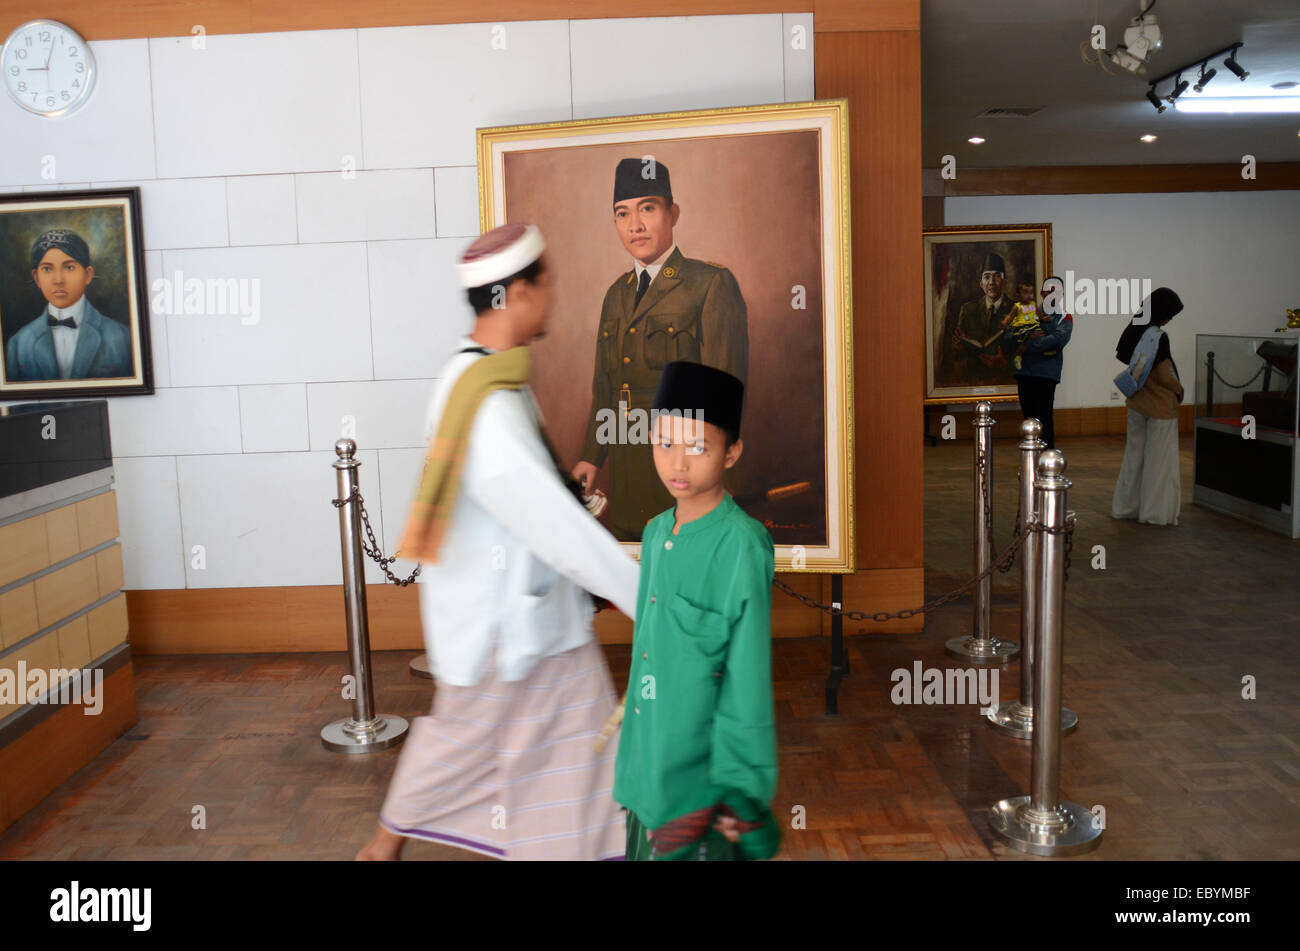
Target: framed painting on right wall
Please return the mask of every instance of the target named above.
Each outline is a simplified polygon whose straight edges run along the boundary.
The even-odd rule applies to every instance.
[[[926,352],[926,402],[956,403],[1017,394],[1013,360],[1017,342],[1005,331],[1021,284],[1029,284],[1036,302],[1041,282],[1052,274],[1051,224],[1050,223],[950,227],[923,231],[925,286]]]

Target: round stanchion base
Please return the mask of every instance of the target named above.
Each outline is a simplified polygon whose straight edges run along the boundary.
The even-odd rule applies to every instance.
[[[945,645],[945,653],[968,661],[973,667],[1004,666],[1011,657],[1018,655],[1021,646],[1015,642],[999,640],[995,638],[979,639],[972,636],[949,639]]]
[[[1002,704],[986,715],[989,724],[1000,732],[1021,739],[1031,739],[1033,734],[1033,707],[1026,706],[1018,701]],[[1073,732],[1078,727],[1078,716],[1064,706],[1061,710],[1061,734],[1066,735]]]
[[[427,654],[421,654],[411,660],[409,666],[410,673],[415,676],[428,679],[433,679],[433,676]]]
[[[989,811],[989,821],[993,831],[1010,846],[1020,851],[1035,855],[1053,857],[1076,855],[1091,851],[1099,845],[1103,830],[1096,816],[1081,805],[1066,801],[1060,802],[1057,811],[1063,822],[1058,826],[1044,826],[1025,819],[1030,796],[1019,796],[997,802]]]
[[[321,730],[322,743],[329,751],[351,754],[371,753],[391,748],[399,744],[404,740],[409,724],[405,718],[393,715],[377,715],[376,720],[381,721],[377,728],[371,731],[356,732],[355,723],[351,718],[334,721]]]

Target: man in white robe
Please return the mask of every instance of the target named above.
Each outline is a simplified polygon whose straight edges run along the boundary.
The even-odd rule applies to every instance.
[[[418,591],[428,657],[437,684],[432,716],[415,718],[381,811],[378,829],[358,859],[397,859],[408,836],[508,859],[620,859],[625,849],[625,819],[611,796],[616,742],[597,753],[592,745],[616,704],[616,693],[592,628],[593,593],[634,618],[639,567],[565,486],[542,429],[540,413],[527,385],[493,389],[469,412],[453,390],[463,373],[490,354],[527,358],[522,348],[544,333],[551,286],[540,232],[533,226],[507,225],[479,237],[458,266],[477,316],[475,327],[440,373],[430,404],[428,433],[443,436],[449,399],[470,422],[458,484],[445,509],[435,562],[426,565]]]

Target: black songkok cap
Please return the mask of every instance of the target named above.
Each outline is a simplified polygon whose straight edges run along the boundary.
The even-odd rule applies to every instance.
[[[981,272],[992,271],[1005,273],[1005,266],[1003,257],[996,253],[990,253],[985,256]]]
[[[616,169],[613,204],[629,199],[657,196],[665,199],[670,206],[673,202],[669,172],[666,165],[647,157],[646,159],[627,158],[620,161]]]
[[[52,248],[58,248],[86,268],[90,263],[90,255],[87,243],[75,232],[65,229],[53,229],[45,232],[36,239],[32,247],[31,258],[31,266],[34,271],[43,257]]]
[[[663,414],[676,411],[701,415],[704,422],[715,425],[738,437],[744,398],[744,384],[737,378],[722,370],[693,362],[677,361],[666,364],[651,408]]]

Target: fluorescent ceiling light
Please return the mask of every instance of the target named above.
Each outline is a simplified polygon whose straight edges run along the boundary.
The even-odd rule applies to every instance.
[[[1158,136],[1151,134],[1146,134],[1140,137],[1140,141],[1147,143],[1155,142]]]
[[[1175,101],[1175,108],[1179,111],[1193,113],[1236,114],[1249,113],[1300,113],[1300,96],[1211,97],[1200,96],[1198,97],[1181,97]]]
[[[977,136],[968,139],[969,143],[977,145],[985,143],[985,139]]]

